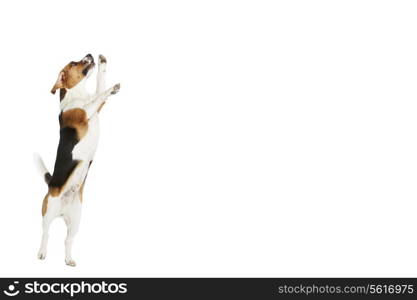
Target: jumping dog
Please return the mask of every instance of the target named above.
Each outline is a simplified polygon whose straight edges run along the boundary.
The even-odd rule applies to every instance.
[[[77,265],[72,257],[71,252],[74,237],[78,231],[83,197],[83,190],[87,174],[94,157],[98,142],[99,134],[99,120],[98,115],[107,98],[117,93],[121,87],[119,83],[108,89],[105,89],[105,78],[107,62],[105,56],[99,55],[96,92],[92,95],[87,92],[85,85],[87,79],[91,74],[95,66],[93,55],[89,54],[77,62],[72,61],[65,66],[59,74],[58,78],[51,91],[54,95],[59,89],[60,103],[60,113],[59,118],[60,136],[54,169],[52,176],[48,171],[40,156],[35,153],[35,162],[48,187],[48,191],[42,202],[42,221],[43,233],[38,258],[45,260],[48,240],[48,232],[52,220],[59,216],[63,217],[67,227],[67,236],[65,242],[65,263],[71,267]]]

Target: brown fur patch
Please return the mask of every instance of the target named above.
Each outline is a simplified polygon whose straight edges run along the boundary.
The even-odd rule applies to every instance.
[[[75,129],[76,129],[78,139],[80,140],[84,137],[87,132],[88,128],[88,124],[87,115],[85,111],[85,110],[79,108],[75,108],[66,111],[62,113],[62,122],[61,126],[64,127],[71,127]]]
[[[83,201],[83,193],[85,182],[86,181],[84,181],[79,190],[79,195],[81,204]]]
[[[79,83],[85,76],[83,71],[87,68],[92,68],[90,67],[94,65],[88,65],[88,63],[81,61],[77,62],[72,62],[66,65],[58,75],[58,79],[51,91],[55,95],[56,90],[65,88],[66,89],[70,89]]]
[[[103,102],[99,107],[97,111],[98,112],[100,112],[102,108],[106,102]]]
[[[70,65],[72,64],[67,65],[64,69],[65,71],[65,75],[64,88],[68,88],[69,89],[73,87],[79,83],[85,76],[83,72],[85,65],[81,63],[79,63],[75,66]]]
[[[64,188],[62,187],[50,187],[49,190],[49,195],[51,195],[53,197],[58,197],[60,195],[61,191]]]
[[[93,161],[91,160],[88,167],[87,173],[81,186],[79,191],[80,201],[82,204],[83,200],[83,192],[84,188],[88,173],[89,170]]]
[[[42,216],[44,216],[45,215],[47,210],[48,202],[49,192],[44,198],[42,204]]]

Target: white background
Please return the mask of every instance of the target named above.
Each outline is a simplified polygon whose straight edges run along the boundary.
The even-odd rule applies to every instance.
[[[0,78],[1,127],[0,276],[416,276],[417,137],[417,4],[413,1],[72,1],[14,1],[0,4],[1,47]],[[32,152],[40,152],[50,170],[53,166],[59,135],[58,119],[59,99],[49,93],[61,68],[71,60],[80,60],[86,53],[103,54],[108,58],[107,84],[121,83],[121,92],[109,100],[101,114],[101,140],[86,186],[80,231],[74,242],[74,258],[78,264],[74,269],[64,264],[65,224],[59,219],[52,224],[47,259],[41,262],[36,258],[41,236],[41,203],[47,187],[34,168]],[[89,80],[90,91],[96,86],[94,74]]]

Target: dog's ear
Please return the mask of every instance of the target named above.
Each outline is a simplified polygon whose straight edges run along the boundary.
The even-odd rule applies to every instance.
[[[51,91],[52,94],[55,94],[56,90],[59,89],[64,88],[65,76],[65,72],[63,71],[61,71],[58,76],[58,78],[56,82]]]

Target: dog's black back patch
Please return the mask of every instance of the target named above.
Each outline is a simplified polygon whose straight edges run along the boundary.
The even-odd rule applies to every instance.
[[[79,162],[77,160],[73,160],[72,153],[75,146],[78,142],[77,132],[75,128],[69,127],[63,127],[60,131],[60,137],[54,169],[53,175],[49,182],[49,187],[60,187],[64,185],[75,168]],[[60,114],[60,125],[62,123]]]

